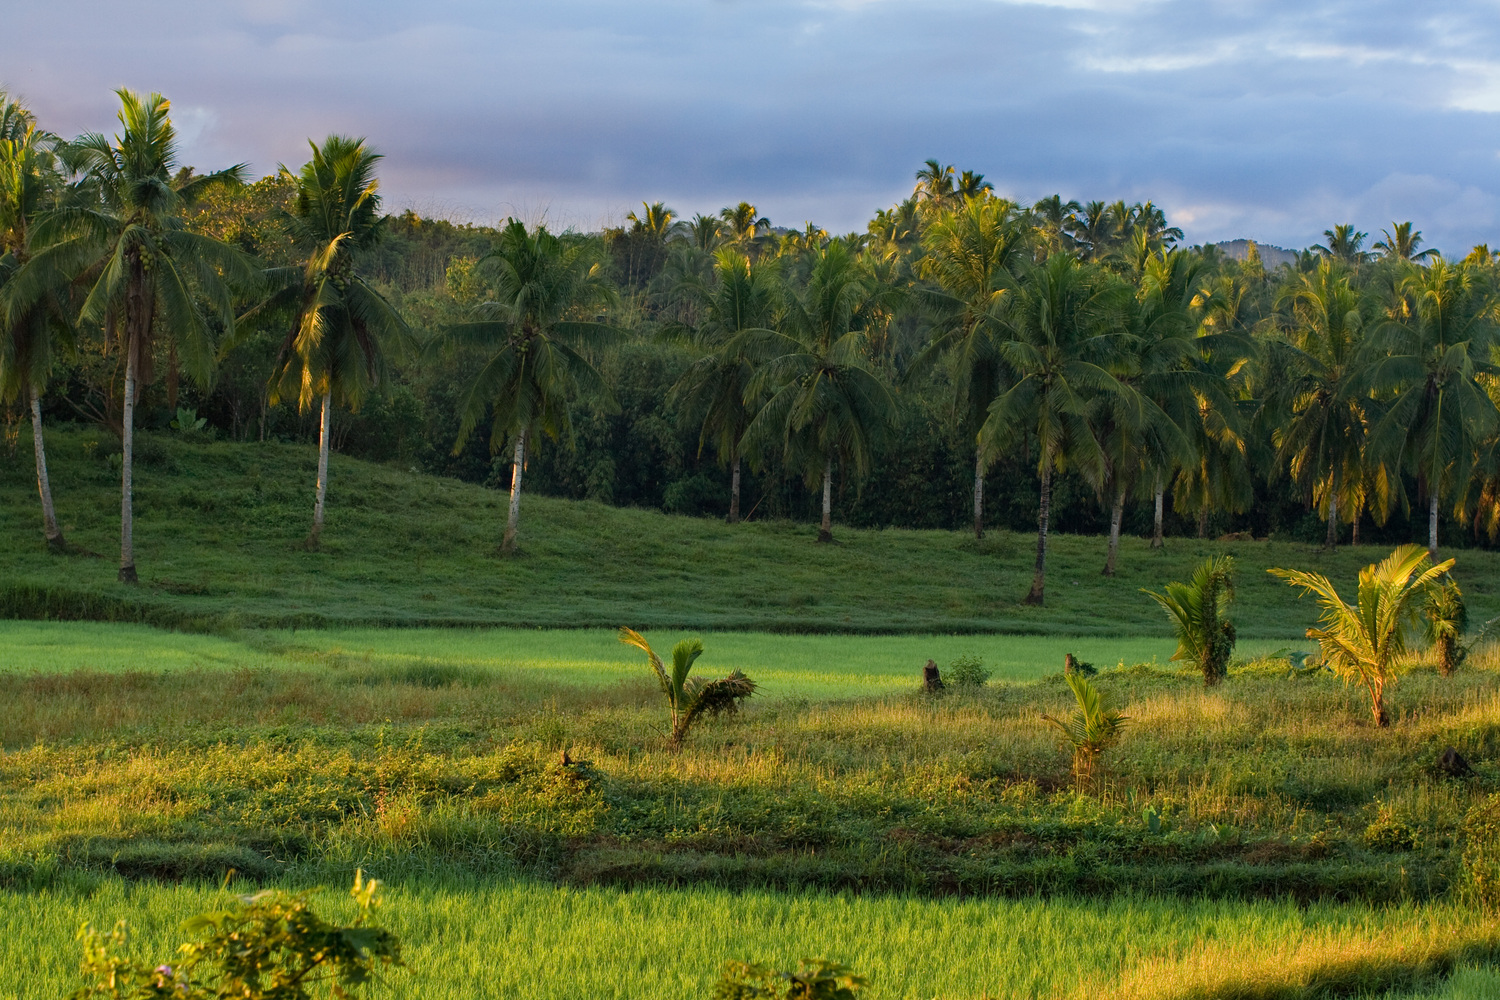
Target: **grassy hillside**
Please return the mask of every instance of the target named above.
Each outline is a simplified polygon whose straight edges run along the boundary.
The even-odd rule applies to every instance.
[[[1140,591],[1186,575],[1200,558],[1226,549],[1241,561],[1238,617],[1243,637],[1297,637],[1313,618],[1312,608],[1263,570],[1276,565],[1318,568],[1344,581],[1383,550],[1342,550],[1329,557],[1309,546],[1279,541],[1222,543],[1171,538],[1164,554],[1127,538],[1119,577],[1102,579],[1103,539],[1059,536],[1053,542],[1046,608],[1020,605],[1029,582],[1034,542],[1031,536],[996,531],[979,544],[962,532],[837,530],[838,545],[816,546],[814,526],[781,522],[727,526],[716,521],[529,496],[523,501],[522,557],[506,560],[495,555],[506,506],[502,492],[334,456],[324,551],[309,554],[300,547],[310,518],[315,455],[311,448],[287,445],[192,444],[174,437],[143,434],[138,445],[137,528],[138,588],[114,583],[118,525],[118,461],[114,439],[94,429],[60,429],[49,435],[54,491],[68,540],[91,555],[49,556],[43,549],[29,448],[0,457],[0,615],[147,621],[189,627],[484,624],[559,627],[632,625],[784,631],[1065,633],[1107,635],[1165,635],[1161,613]],[[1459,573],[1479,621],[1499,612],[1500,555],[1461,552]]]

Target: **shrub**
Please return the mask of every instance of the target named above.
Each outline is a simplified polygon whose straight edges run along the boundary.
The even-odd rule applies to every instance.
[[[377,968],[401,965],[399,941],[389,931],[368,925],[367,919],[377,904],[378,881],[365,881],[357,871],[352,892],[360,911],[353,923],[343,927],[325,921],[313,912],[305,898],[268,890],[242,899],[234,909],[201,914],[183,924],[186,931],[204,935],[202,939],[182,946],[178,964],[141,964],[121,956],[127,938],[123,921],[107,936],[87,926],[79,933],[84,943],[83,974],[93,981],[73,994],[73,1000],[149,1000],[171,996],[175,1000],[218,1000],[232,996],[246,1000],[309,1000],[316,985],[327,984],[331,996],[346,996],[373,981]]]
[[[981,688],[986,684],[992,672],[985,666],[982,659],[972,654],[964,654],[951,661],[948,668],[948,683],[960,688]]]
[[[867,984],[865,979],[840,965],[822,960],[802,960],[796,973],[773,970],[760,965],[732,961],[725,964],[712,995],[715,1000],[854,1000],[855,994]]]
[[[1427,637],[1437,656],[1440,673],[1448,677],[1463,661],[1467,652],[1461,641],[1468,624],[1468,613],[1462,592],[1455,581],[1448,579],[1430,585],[1421,611]]]

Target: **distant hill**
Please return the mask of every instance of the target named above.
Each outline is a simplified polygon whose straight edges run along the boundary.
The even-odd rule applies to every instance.
[[[1248,257],[1249,245],[1254,242],[1264,265],[1269,271],[1285,263],[1295,265],[1299,257],[1299,251],[1279,247],[1245,239],[1230,240],[1213,244],[1227,256],[1236,260],[1243,261]]]

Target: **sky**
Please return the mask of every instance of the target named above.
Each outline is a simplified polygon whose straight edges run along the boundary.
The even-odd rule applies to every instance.
[[[914,173],[928,157],[983,173],[1002,195],[1029,202],[1058,191],[1066,198],[1157,202],[1193,243],[1245,237],[1295,249],[1321,240],[1323,230],[1347,221],[1376,238],[1395,221],[1413,220],[1429,244],[1457,256],[1479,241],[1500,246],[1500,1],[1318,0],[556,0],[534,4],[489,0],[135,0],[4,0],[6,29],[0,36],[0,87],[25,98],[52,132],[113,131],[118,86],[171,97],[185,161],[207,170],[246,160],[256,175],[307,160],[307,139],[333,132],[366,136],[379,151],[386,207],[486,224],[508,216],[587,230],[618,222],[642,201],[663,201],[686,217],[747,199],[779,225],[819,224],[833,232],[863,230],[870,215],[910,194]]]

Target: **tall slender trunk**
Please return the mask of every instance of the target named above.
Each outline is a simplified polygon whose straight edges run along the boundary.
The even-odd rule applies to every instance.
[[[501,547],[502,554],[514,554],[517,548],[517,540],[521,490],[525,459],[527,438],[526,430],[522,430],[517,436],[514,452],[512,477],[507,524],[502,540]]]
[[[729,511],[726,523],[737,524],[740,518],[741,460],[737,449],[732,453],[731,462],[731,491]]]
[[[1439,499],[1435,489],[1430,488],[1429,499],[1428,526],[1428,547],[1430,559],[1436,564],[1438,554],[1438,531]]]
[[[1351,524],[1351,545],[1357,547],[1359,544],[1360,520],[1361,522],[1363,504],[1357,504]]]
[[[30,394],[30,404],[33,428],[35,459],[39,494],[43,510],[45,540],[49,549],[55,551],[65,551],[66,543],[58,523],[54,506],[45,454],[42,416],[39,396],[33,388]]]
[[[1164,488],[1159,478],[1155,489],[1154,504],[1154,529],[1151,544],[1152,549],[1158,549],[1164,547],[1163,518],[1164,496]]]
[[[984,477],[985,471],[983,459],[981,453],[976,450],[974,494],[973,498],[974,530],[976,540],[982,540],[984,536],[983,520],[984,502]]]
[[[1205,504],[1198,513],[1197,526],[1197,536],[1200,540],[1206,538],[1209,514],[1208,506]]]
[[[1107,559],[1101,575],[1109,577],[1116,576],[1116,566],[1125,498],[1125,491],[1123,486],[1118,486],[1115,493],[1115,499],[1112,507]]]
[[[825,467],[823,477],[822,508],[822,518],[817,542],[824,543],[832,542],[833,538],[831,531],[831,476],[832,462],[831,457],[825,460]]]
[[[1331,493],[1329,500],[1325,548],[1332,550],[1337,546],[1337,520],[1338,506],[1336,493]]]
[[[315,505],[312,529],[306,543],[308,550],[315,550],[319,547],[324,521],[326,490],[328,478],[328,466],[330,446],[331,402],[331,385],[324,393],[321,407],[319,449]]]
[[[1050,453],[1044,456],[1041,473],[1038,526],[1038,535],[1034,574],[1034,578],[1029,592],[1025,599],[1025,604],[1041,606],[1044,602],[1045,570],[1045,559],[1050,513],[1052,470]]]
[[[133,552],[133,422],[136,392],[137,351],[134,337],[129,337],[127,343],[126,350],[127,356],[122,419],[121,551],[118,578],[120,582],[135,583],[138,579]]]

